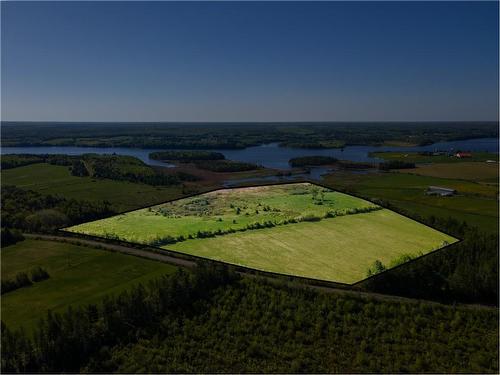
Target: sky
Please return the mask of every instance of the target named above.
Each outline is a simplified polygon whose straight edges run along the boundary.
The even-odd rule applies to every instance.
[[[1,113],[3,121],[317,121],[489,121],[498,119],[498,67],[499,61],[498,2],[94,2],[1,2]]]

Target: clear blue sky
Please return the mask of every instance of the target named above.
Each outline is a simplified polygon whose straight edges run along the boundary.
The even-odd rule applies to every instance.
[[[292,2],[215,2],[211,3],[133,2],[2,2],[2,60],[1,79],[3,120],[62,121],[357,121],[496,120],[498,111],[498,2],[318,2],[314,3]]]

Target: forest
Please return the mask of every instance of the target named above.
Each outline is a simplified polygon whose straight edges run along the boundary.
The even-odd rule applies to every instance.
[[[381,145],[388,142],[410,145],[423,145],[444,141],[490,137],[498,137],[498,122],[471,122],[375,123],[343,123],[339,122],[311,123],[294,122],[290,123],[72,123],[69,127],[67,123],[9,122],[3,121],[1,147],[12,146],[78,146],[180,149],[190,150],[195,149],[237,149],[269,143],[278,142],[284,147],[319,148],[342,147],[346,145]]]
[[[14,186],[3,185],[1,190],[2,212],[1,210],[2,233],[2,241],[5,236],[14,237],[13,233],[17,233],[14,229],[31,232],[39,231],[44,232],[51,231],[66,226],[109,216],[114,214],[109,202],[104,201],[98,202],[94,202],[72,199],[66,199],[61,197],[49,195],[43,195],[33,191],[21,189]],[[15,243],[20,238],[17,234],[17,240],[11,240],[10,243]],[[9,230],[9,234],[4,234],[4,228]]]
[[[2,349],[1,368],[3,372],[213,372],[308,372],[312,373],[376,371],[381,372],[498,372],[498,313],[496,309],[449,307],[422,302],[399,302],[359,298],[335,293],[322,293],[282,283],[276,284],[257,279],[242,278],[225,266],[216,266],[200,263],[191,274],[181,270],[169,277],[164,277],[115,296],[108,297],[101,303],[68,310],[63,314],[49,312],[38,324],[33,335],[29,336],[21,330],[12,331],[2,323]]]

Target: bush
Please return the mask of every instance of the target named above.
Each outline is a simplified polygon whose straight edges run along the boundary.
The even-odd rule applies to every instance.
[[[24,287],[33,285],[32,284],[32,283],[25,272],[19,272],[14,279],[10,279],[4,280],[1,281],[1,294],[4,294],[18,289]]]
[[[1,243],[2,247],[5,247],[16,243],[20,241],[24,240],[22,233],[14,229],[5,228],[1,228]]]
[[[39,266],[38,266],[31,270],[31,278],[32,282],[37,282],[45,280],[49,278],[50,277],[47,271],[41,267]]]

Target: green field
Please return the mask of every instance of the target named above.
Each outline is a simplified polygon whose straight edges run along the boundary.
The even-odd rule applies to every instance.
[[[498,184],[499,171],[499,167],[498,163],[472,162],[465,162],[461,163],[437,163],[420,165],[416,168],[398,170],[402,173],[411,173],[419,175],[442,178],[453,179],[458,179]]]
[[[413,214],[417,214],[427,218],[432,215],[446,219],[450,217],[460,221],[465,221],[468,225],[478,227],[481,231],[494,233],[498,233],[498,185],[463,180],[414,175],[405,173],[379,173],[357,174],[336,172],[325,177],[325,184],[340,189],[354,192],[359,195],[375,199],[381,199],[389,202],[397,207]],[[426,196],[425,191],[430,185],[447,187],[457,189],[458,195],[451,197]]]
[[[351,283],[363,279],[372,263],[378,259],[387,264],[403,254],[422,254],[441,247],[456,240],[442,233],[364,200],[307,183],[289,184],[220,190],[155,206],[68,228],[68,231],[155,245],[190,254],[267,271],[347,283]]]
[[[428,155],[415,152],[371,152],[370,156],[382,159],[388,161],[396,161],[394,160],[417,163],[453,163],[476,162],[482,162],[488,160],[499,160],[499,155],[495,153],[481,152],[473,152],[471,158],[458,158],[454,156],[442,155]]]
[[[444,241],[451,243],[457,241],[451,237],[386,209],[372,212],[327,219],[317,222],[306,222],[277,227],[231,234],[212,238],[192,240],[164,246],[169,249],[257,269],[273,272],[352,284],[366,277],[367,269],[377,259],[386,265],[403,254],[426,253],[442,246]]]
[[[317,187],[310,184],[287,184],[279,185],[231,189],[223,189],[208,193],[178,200],[96,221],[75,226],[67,230],[74,232],[116,238],[128,241],[154,245],[160,238],[182,236],[186,238],[197,235],[198,231],[210,231],[210,232],[245,229],[249,225],[268,222],[281,223],[287,220],[301,220],[308,217],[324,217],[328,212],[341,214],[351,209],[376,208],[374,204],[348,195]],[[313,188],[319,191],[315,202],[312,197]]]
[[[175,267],[162,263],[107,251],[70,244],[50,241],[27,239],[14,245],[1,249],[1,263],[2,279],[13,278],[19,272],[29,272],[34,266],[40,266],[48,271],[50,279],[35,283],[29,287],[22,288],[2,295],[1,304],[2,320],[12,328],[16,328],[22,326],[29,330],[33,327],[37,320],[45,315],[48,309],[55,311],[62,312],[69,306],[75,306],[98,302],[105,295],[120,292],[139,282],[146,282],[151,279],[174,271]]]
[[[97,201],[107,200],[111,203],[113,208],[118,211],[124,211],[175,198],[181,194],[181,186],[158,187],[137,183],[107,179],[94,179],[90,177],[82,177],[72,176],[68,167],[39,163],[2,171],[2,185],[15,185],[21,188],[36,191],[43,194],[59,195],[66,198],[72,198],[80,200]]]

